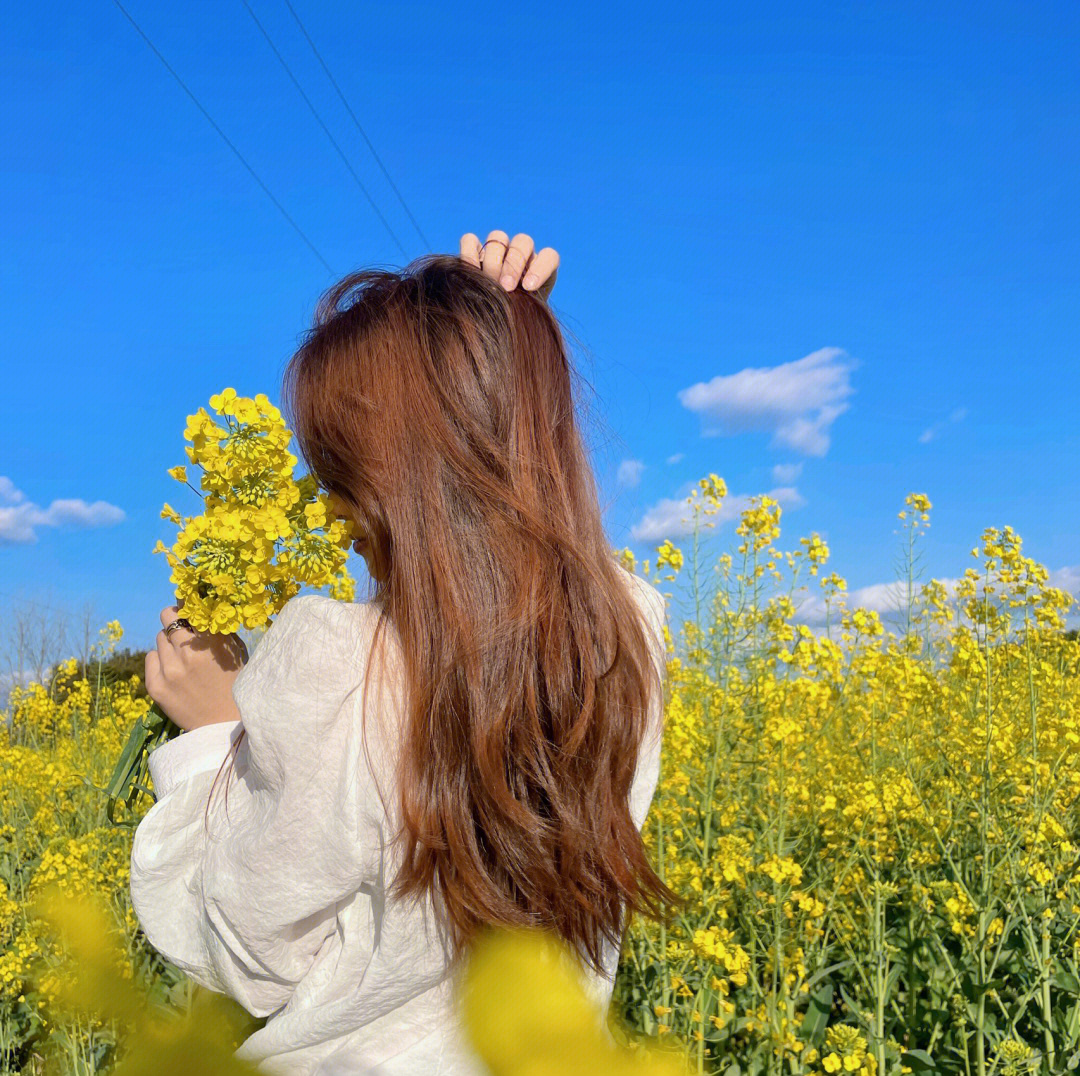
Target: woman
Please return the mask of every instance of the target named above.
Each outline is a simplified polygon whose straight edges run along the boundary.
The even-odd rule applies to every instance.
[[[558,323],[545,302],[559,261],[551,247],[534,255],[530,237],[493,231],[484,245],[471,233],[461,240],[461,256],[427,255],[398,273],[370,269],[347,276],[322,296],[312,328],[286,368],[283,400],[304,459],[339,513],[351,518],[375,588],[367,602],[343,603],[312,593],[289,600],[242,669],[234,659],[236,637],[194,638],[171,605],[146,664],[147,691],[184,733],[150,754],[156,801],[135,832],[131,863],[132,902],[150,944],[197,982],[267,1020],[236,1052],[269,1073],[479,1076],[485,1072],[459,1030],[454,985],[467,944],[486,926],[541,926],[557,933],[577,953],[597,1005],[607,1008],[629,908],[658,919],[679,899],[651,870],[639,835],[658,777],[663,702],[664,602],[659,592],[621,567],[606,541],[594,483],[575,423],[569,361]],[[212,793],[227,759],[232,761],[223,810]]]

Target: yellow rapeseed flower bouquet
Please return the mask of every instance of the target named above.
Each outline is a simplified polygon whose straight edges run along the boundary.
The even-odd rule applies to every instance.
[[[187,459],[202,470],[199,490],[188,480],[186,465],[170,468],[168,474],[204,497],[203,513],[185,518],[166,502],[160,515],[181,527],[171,550],[159,540],[152,551],[166,553],[182,615],[196,631],[230,634],[242,627],[263,628],[304,583],[317,588],[328,584],[331,597],[350,602],[356,586],[346,566],[353,521],[336,517],[312,475],[292,476],[298,458],[287,449],[293,435],[265,394],[241,398],[232,387],[210,397],[210,406],[224,421],[219,423],[204,407],[188,417],[185,433]],[[120,802],[130,811],[140,792],[151,792],[145,785],[149,752],[182,731],[155,707],[136,723],[109,782],[107,816],[114,825],[136,825],[137,819],[116,820],[115,813]]]

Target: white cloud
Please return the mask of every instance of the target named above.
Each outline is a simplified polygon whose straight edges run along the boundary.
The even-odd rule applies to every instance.
[[[919,443],[923,444],[927,443],[933,439],[938,435],[945,424],[945,421],[939,421],[926,429],[920,435],[918,439]],[[967,414],[967,409],[962,407],[953,410],[948,417],[948,422],[958,422],[963,420]]]
[[[639,460],[625,459],[619,465],[617,475],[617,482],[619,486],[632,488],[638,485],[642,473],[645,468],[645,464]]]
[[[669,538],[673,540],[692,534],[694,525],[691,506],[685,497],[681,499],[663,499],[646,511],[640,522],[631,528],[631,536],[634,541],[659,542]],[[706,522],[715,522],[718,527],[730,520],[737,520],[750,503],[752,495],[729,495],[720,502],[719,511],[710,516],[702,516],[700,525]],[[793,487],[781,487],[768,491],[767,495],[778,502],[782,508],[795,508],[803,506],[806,502]]]
[[[837,602],[841,596],[848,610],[860,608],[876,612],[884,619],[903,613],[907,605],[907,584],[903,580],[890,583],[873,584],[845,592],[832,601],[832,618],[834,624],[838,623]],[[800,599],[792,598],[798,608],[797,621],[810,625],[823,625],[825,620],[825,602],[819,593]],[[1047,586],[1063,590],[1080,600],[1080,565],[1065,567],[1048,572]],[[957,588],[964,579],[947,577],[935,580],[943,587],[947,602],[955,603]],[[928,582],[920,579],[912,582],[913,601],[918,601],[920,589]],[[983,595],[986,581],[981,579],[976,582],[976,595]],[[1080,611],[1076,605],[1065,614],[1067,619]]]
[[[0,500],[10,504],[16,504],[24,500],[24,494],[14,486],[14,484],[7,476],[0,476]]]
[[[801,462],[792,464],[777,464],[772,469],[772,474],[775,481],[783,483],[791,483],[797,480],[800,476],[804,465]]]
[[[837,605],[841,598],[849,610],[860,608],[877,613],[882,616],[897,612],[906,605],[906,583],[895,581],[891,583],[874,584],[844,592],[831,600],[831,617],[834,624],[838,622]],[[812,594],[800,600],[793,599],[798,609],[797,620],[807,624],[825,624],[826,608],[824,598],[819,594]],[[942,580],[951,598],[956,580]],[[920,583],[915,583],[914,591],[917,595]]]
[[[1080,564],[1072,566],[1068,566],[1048,572],[1048,576],[1046,585],[1052,587],[1063,590],[1080,600]],[[1070,613],[1080,612],[1078,608],[1074,606]]]
[[[24,494],[16,488],[9,478],[0,475],[0,497],[9,503],[0,506],[0,545],[33,543],[37,541],[36,527],[70,525],[81,527],[90,527],[114,524],[126,518],[122,509],[103,501],[89,503],[81,499],[55,499],[45,508],[26,500]]]
[[[747,368],[732,375],[720,376],[679,391],[678,398],[686,408],[701,415],[704,421],[702,436],[728,436],[751,431],[773,432],[772,446],[782,445],[810,456],[825,456],[829,446],[829,426],[850,406],[844,401],[853,393],[848,374],[860,364],[842,349],[829,347],[820,349],[799,360],[768,368]]]
[[[668,457],[666,461],[669,465],[675,464],[681,461],[684,457],[684,453],[676,453]]]
[[[0,673],[0,700],[7,700],[13,687],[17,686],[24,687],[32,681],[34,675],[32,670],[26,669],[20,669],[7,672]]]

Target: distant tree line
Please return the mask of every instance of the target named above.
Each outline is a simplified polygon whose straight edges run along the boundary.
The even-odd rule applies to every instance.
[[[137,676],[139,680],[135,693],[136,697],[147,697],[144,680],[146,650],[133,650],[125,648],[114,652],[100,663],[101,685],[105,686]],[[98,663],[94,661],[86,665],[80,664],[80,673],[90,682],[92,690],[96,690],[96,683],[98,675]]]

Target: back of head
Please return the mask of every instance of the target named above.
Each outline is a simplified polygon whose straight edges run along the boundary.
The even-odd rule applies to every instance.
[[[662,689],[635,600],[604,533],[596,486],[576,424],[570,361],[559,323],[544,300],[519,288],[513,292],[453,255],[426,255],[399,272],[372,269],[353,273],[328,290],[317,306],[314,325],[286,368],[283,398],[303,456],[320,483],[341,500],[369,541],[376,600],[399,636],[409,699],[398,770],[404,854],[391,896],[419,896],[436,886],[457,955],[484,925],[545,926],[557,932],[599,971],[601,933],[617,944],[625,906],[659,919],[677,898],[652,871],[627,803],[651,699]]]

